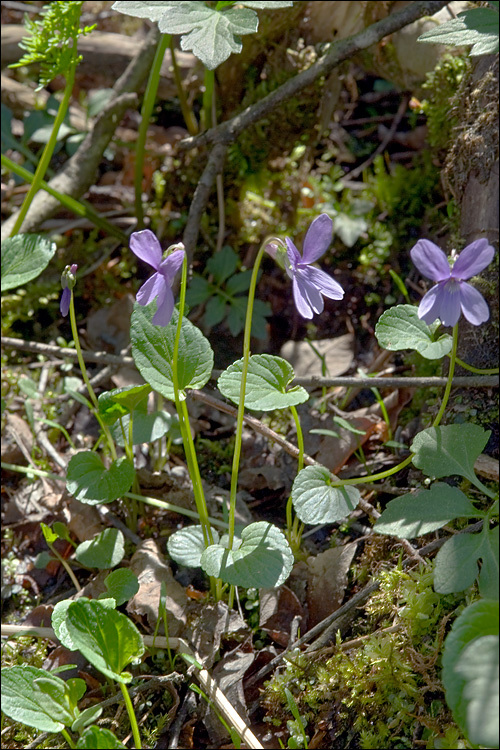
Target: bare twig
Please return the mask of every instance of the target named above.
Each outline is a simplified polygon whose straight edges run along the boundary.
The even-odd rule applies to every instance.
[[[202,216],[207,204],[216,176],[221,173],[227,150],[228,145],[222,143],[218,143],[213,147],[199,182],[195,190],[189,211],[186,227],[183,236],[183,240],[189,264],[191,264],[198,236]]]
[[[430,388],[445,387],[448,379],[444,377],[375,377],[365,378],[344,376],[332,377],[311,376],[294,378],[293,384],[311,388],[333,387],[338,386],[364,388],[376,387],[381,388]],[[2,344],[5,348],[31,352],[59,358],[68,358],[77,361],[77,355],[75,349],[63,348],[54,345],[46,344],[7,337],[2,337]],[[464,376],[453,378],[453,384],[457,387],[492,388],[499,387],[499,375],[489,376]],[[133,357],[109,354],[105,352],[83,351],[84,361],[112,365],[134,365]],[[222,371],[214,370],[212,374],[212,378],[217,378]]]

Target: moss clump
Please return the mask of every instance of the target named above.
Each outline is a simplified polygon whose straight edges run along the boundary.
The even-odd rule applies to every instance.
[[[434,149],[444,149],[448,148],[452,133],[458,122],[457,111],[452,109],[452,103],[462,80],[470,65],[470,58],[455,56],[447,54],[440,61],[434,70],[426,76],[426,80],[422,87],[426,94],[426,98],[421,102],[422,108],[427,117],[428,133],[428,142]]]
[[[292,655],[284,673],[273,678],[266,688],[264,703],[269,713],[267,721],[284,724],[289,718],[284,688],[292,692],[301,715],[311,728],[321,720],[328,728],[329,740],[337,746],[368,748],[412,748],[417,737],[429,748],[451,746],[452,736],[456,747],[469,747],[453,721],[446,704],[438,670],[439,658],[447,624],[463,604],[463,597],[437,595],[432,586],[433,574],[430,568],[422,567],[415,571],[405,572],[400,568],[382,573],[380,590],[369,600],[366,609],[369,617],[365,627],[373,631],[348,643],[342,643],[339,634],[333,655],[326,659],[324,650],[316,657],[297,651]]]

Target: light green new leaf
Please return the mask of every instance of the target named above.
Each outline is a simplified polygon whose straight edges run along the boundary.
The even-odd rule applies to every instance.
[[[75,558],[82,564],[88,567],[102,569],[107,569],[112,568],[119,564],[125,555],[124,540],[123,532],[115,528],[108,528],[96,535],[93,539],[85,541],[78,545],[75,552]]]
[[[107,470],[98,455],[90,451],[83,451],[72,457],[68,465],[66,486],[69,493],[73,495],[81,502],[93,505],[100,503],[107,503],[117,499],[130,489],[135,475],[135,470],[131,461],[124,457],[112,462]]]
[[[442,334],[436,342],[433,338],[434,332],[439,327],[440,323],[434,323],[430,326],[418,318],[418,308],[412,305],[397,305],[384,312],[377,322],[375,329],[375,335],[381,347],[391,351],[414,349],[427,359],[439,359],[450,352],[452,347],[452,337],[448,334]]]
[[[414,465],[428,475],[436,478],[455,475],[464,476],[476,486],[482,489],[482,485],[478,480],[474,471],[474,463],[483,450],[488,440],[490,433],[477,425],[469,423],[463,423],[429,428],[417,434],[412,442],[411,449],[414,454],[412,461]]]
[[[467,665],[470,661],[470,652],[460,667],[462,656],[469,645],[486,637],[493,636],[499,637],[499,602],[482,599],[468,606],[455,621],[450,632],[445,641],[442,662],[442,679],[445,690],[447,702],[450,707],[457,722],[464,731],[468,731],[470,715],[472,729],[475,725],[474,710],[469,714],[470,697],[472,689],[467,687],[476,676],[471,675]],[[488,681],[491,696],[498,695],[498,676],[495,680],[495,671],[489,669],[483,672],[484,679]],[[498,737],[496,734],[494,742],[480,740],[476,743],[489,747],[498,747]],[[488,640],[482,644],[487,646],[486,651],[490,652],[492,642]],[[491,726],[489,719],[484,726],[485,732],[490,732]],[[493,657],[492,664],[498,665],[498,652]],[[496,731],[498,732],[498,716],[495,716]]]
[[[84,601],[80,599],[71,603],[67,611],[67,628],[72,641],[91,664],[97,669],[111,679],[125,684],[131,680],[131,675],[124,671],[125,666],[142,655],[145,649],[140,633],[130,619],[120,612],[107,608],[100,600],[90,600]]]
[[[421,489],[413,493],[408,493],[390,501],[374,525],[374,531],[382,534],[386,534],[405,539],[416,538],[440,528],[453,519],[461,517],[476,517],[479,513],[466,496],[457,488],[444,483],[436,482],[429,490]]]
[[[35,278],[45,269],[56,251],[56,244],[42,235],[32,234],[19,234],[14,237],[9,237],[2,242],[1,257],[1,291],[4,292],[10,289],[18,287]]]
[[[41,731],[57,733],[66,726],[71,726],[78,713],[74,696],[81,697],[85,691],[85,684],[83,680],[74,680],[69,684],[57,676],[46,671],[27,665],[2,668],[1,672],[2,682],[1,710],[12,719]]]
[[[309,397],[307,391],[299,385],[288,389],[288,385],[294,379],[294,371],[290,364],[280,357],[265,354],[250,356],[246,384],[245,407],[249,409],[260,411],[268,411],[285,408],[305,402]],[[218,387],[221,393],[236,404],[239,404],[243,359],[239,359],[228,367],[220,376],[218,380]]]
[[[114,424],[116,420],[136,409],[139,404],[146,399],[151,391],[151,387],[147,384],[143,385],[135,385],[123,387],[104,392],[98,396],[99,412],[104,422],[109,425]]]
[[[163,327],[153,325],[151,321],[156,309],[156,301],[145,307],[135,303],[131,321],[132,354],[136,365],[144,379],[150,384],[152,388],[170,400],[174,400],[174,391],[172,377],[172,362],[178,313],[175,309],[169,326]],[[187,319],[183,318],[179,345],[178,368],[178,376],[181,399],[185,398],[185,389],[202,389],[210,378],[213,367],[213,353],[210,344],[200,331]]]
[[[333,523],[346,517],[355,509],[359,501],[360,495],[359,491],[353,486],[337,487],[330,486],[336,478],[324,466],[307,466],[299,472],[294,481],[291,494],[293,505],[298,518],[304,523],[313,524]]]
[[[208,575],[216,577],[229,584],[243,587],[270,588],[280,586],[288,577],[294,564],[294,556],[283,533],[278,528],[267,522],[258,522],[249,525],[241,531],[241,543],[230,550],[219,544],[214,544],[205,549],[201,557],[201,566]]]

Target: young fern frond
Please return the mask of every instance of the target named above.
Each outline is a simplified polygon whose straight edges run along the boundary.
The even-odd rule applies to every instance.
[[[76,46],[78,37],[86,34],[94,29],[95,25],[79,29],[79,22],[83,2],[72,2],[64,0],[62,2],[52,3],[41,10],[41,20],[33,20],[26,16],[25,23],[27,35],[18,46],[27,51],[20,60],[8,67],[14,68],[36,63],[40,65],[38,90],[48,85],[60,73],[66,77],[69,69],[76,66],[81,59],[76,53]]]

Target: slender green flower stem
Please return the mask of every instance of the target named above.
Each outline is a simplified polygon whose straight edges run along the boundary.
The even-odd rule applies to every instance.
[[[202,113],[202,129],[206,130],[212,127],[212,105],[214,92],[215,74],[213,70],[205,69],[204,80],[204,86],[205,88],[203,96]]]
[[[447,382],[440,408],[433,422],[432,426],[437,427],[440,423],[448,402],[452,386],[456,359],[456,355],[458,340],[458,324],[453,329],[453,337],[452,350],[450,354],[450,364]],[[411,463],[414,456],[413,453],[402,462],[388,470],[370,476],[336,481],[332,483],[333,487],[370,483],[382,480],[397,473]]]
[[[70,64],[66,77],[66,83],[63,96],[52,129],[49,139],[45,147],[28,192],[20,209],[10,236],[18,234],[34,197],[40,188],[42,180],[46,172],[51,160],[57,140],[58,133],[61,125],[67,112],[73,89],[77,60],[77,50],[76,37],[73,40],[73,58]]]
[[[177,324],[172,361],[172,379],[174,390],[175,402],[189,472],[193,486],[193,491],[200,522],[203,530],[204,540],[206,546],[213,544],[213,538],[209,520],[207,507],[194,444],[189,423],[189,415],[185,401],[181,397],[178,376],[178,359],[180,339],[185,302],[187,279],[187,260],[186,255],[183,261]]]
[[[68,732],[66,728],[61,729],[61,733],[65,739],[70,748],[73,750],[77,747],[76,746]]]
[[[99,404],[95,393],[88,377],[84,361],[80,344],[76,321],[74,305],[74,296],[73,291],[71,288],[70,309],[69,307],[71,328],[76,351],[81,372],[91,400],[95,410],[94,415],[98,421],[108,443],[113,460],[117,460],[117,454],[115,444],[109,428],[103,421],[99,413]]]
[[[133,736],[134,742],[134,747],[138,750],[141,748],[141,743],[139,730],[131,699],[126,686],[124,683],[120,682],[119,684],[124,699],[125,705],[129,718]]]
[[[447,384],[446,385],[440,408],[433,422],[432,426],[437,427],[440,423],[447,405],[453,383],[453,378],[455,367],[458,342],[458,324],[456,324],[453,329],[452,336],[452,349],[450,355],[450,360]]]
[[[192,136],[198,134],[198,125],[193,111],[189,104],[185,94],[182,80],[176,57],[174,40],[171,36],[170,43],[171,58],[175,84],[176,82],[177,93],[182,112],[187,129]]]
[[[120,229],[98,213],[93,208],[87,201],[80,199],[79,201],[54,189],[45,181],[41,179],[39,187],[58,200],[60,204],[77,215],[88,220],[99,228],[118,239],[124,244],[128,244],[128,236]],[[23,167],[17,164],[3,154],[1,156],[1,165],[23,179],[26,182],[31,184],[35,176]]]
[[[134,185],[135,199],[135,212],[137,220],[137,229],[143,228],[142,183],[145,147],[147,132],[154,106],[160,78],[160,72],[166,50],[169,46],[171,39],[171,35],[167,34],[163,34],[159,40],[156,52],[150,72],[143,100],[141,111],[141,121],[136,142],[135,153]]]
[[[291,495],[288,500],[286,508],[287,534],[288,540],[295,555],[300,550],[301,538],[304,527],[304,524],[299,522],[298,516],[293,517],[293,505]],[[295,423],[297,435],[297,442],[299,451],[297,473],[302,470],[304,463],[304,439],[299,416],[295,406],[291,406],[290,410]]]
[[[254,301],[259,269],[269,238],[266,238],[257,255],[253,269],[248,294],[248,299],[245,324],[243,350],[243,356],[240,391],[239,398],[235,442],[232,466],[230,492],[228,549],[232,549],[234,537],[237,485],[242,443],[242,437],[247,375],[249,366],[252,319]]]
[[[499,368],[485,369],[477,368],[470,365],[466,363],[457,357],[455,357],[455,361],[457,365],[473,373],[483,375],[495,375],[500,372]],[[451,353],[448,353],[447,356],[451,358]]]

